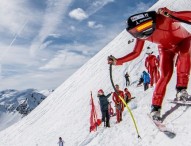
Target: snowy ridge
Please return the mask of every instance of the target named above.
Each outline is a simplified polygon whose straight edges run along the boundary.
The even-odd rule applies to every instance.
[[[132,51],[135,43],[128,44],[128,40],[132,40],[132,37],[124,30],[113,40],[97,54],[85,64],[65,82],[60,86],[45,100],[27,116],[17,123],[3,131],[0,132],[0,146],[50,146],[57,145],[58,138],[59,136],[63,137],[66,146],[130,146],[167,146],[171,145],[176,146],[189,146],[191,142],[191,127],[189,119],[191,119],[191,112],[190,108],[184,107],[180,107],[174,112],[168,116],[165,120],[177,132],[177,136],[173,139],[167,138],[164,134],[159,132],[150,122],[150,118],[147,118],[147,114],[150,110],[151,97],[154,89],[152,88],[144,92],[142,87],[136,88],[135,85],[139,78],[141,72],[145,69],[144,66],[145,53],[149,50],[145,49],[150,46],[154,52],[155,55],[157,55],[156,45],[146,41],[145,48],[141,54],[137,59],[122,66],[113,67],[114,82],[120,85],[121,90],[125,87],[124,78],[124,73],[128,70],[130,74],[130,79],[133,84],[129,87],[130,92],[137,98],[130,104],[131,108],[136,107],[132,111],[135,117],[142,140],[137,139],[137,135],[134,126],[127,110],[124,111],[123,116],[123,121],[119,124],[115,124],[115,117],[111,118],[111,128],[104,129],[102,124],[99,128],[97,132],[89,133],[90,99],[90,91],[93,91],[94,102],[97,104],[96,91],[101,88],[107,93],[113,91],[109,78],[109,67],[107,63],[107,56],[112,54],[116,57],[120,57]],[[165,6],[174,10],[191,10],[191,0],[159,0],[151,9],[153,10]],[[162,113],[169,110],[175,104],[169,104],[166,100],[175,98],[175,89],[176,75],[174,74],[169,84],[163,106]],[[191,30],[191,26],[185,25],[190,32]],[[137,106],[133,106],[134,103]]]
[[[7,89],[7,90],[0,91],[0,131],[6,128],[20,120],[25,116],[28,114],[42,102],[52,91],[46,90],[40,91],[33,89],[22,90],[20,91],[11,89]]]

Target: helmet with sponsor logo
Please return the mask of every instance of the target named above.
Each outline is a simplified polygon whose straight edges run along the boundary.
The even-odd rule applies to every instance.
[[[146,12],[133,15],[128,18],[127,22],[127,26],[126,30],[132,35],[136,38],[144,39],[148,37],[154,32],[156,25],[156,12],[154,11],[148,11],[150,12]]]

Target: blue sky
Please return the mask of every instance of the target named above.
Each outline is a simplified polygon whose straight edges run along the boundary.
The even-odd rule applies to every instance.
[[[125,29],[126,25],[125,24],[126,19],[132,14],[145,11],[157,1],[157,0],[94,0],[13,0],[1,0],[0,3],[0,60],[0,90],[9,89],[24,89],[28,88],[45,89],[54,89],[60,85],[81,66],[91,58],[121,32]]]

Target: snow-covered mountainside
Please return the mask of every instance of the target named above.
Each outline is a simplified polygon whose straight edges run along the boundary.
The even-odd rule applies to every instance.
[[[127,110],[123,111],[123,121],[116,125],[116,117],[111,118],[110,128],[103,128],[103,123],[96,132],[89,133],[90,105],[90,91],[93,91],[94,102],[98,108],[98,100],[96,96],[97,92],[100,88],[104,90],[106,94],[113,91],[109,77],[109,67],[107,63],[107,56],[112,54],[116,57],[120,57],[132,51],[135,42],[128,44],[128,40],[134,39],[124,30],[113,40],[69,78],[61,85],[36,108],[27,116],[20,121],[6,129],[0,132],[0,146],[50,146],[57,145],[58,139],[61,135],[65,142],[65,146],[170,146],[189,146],[191,142],[191,127],[190,123],[191,115],[191,108],[184,106],[180,107],[166,117],[165,122],[169,124],[176,131],[177,135],[175,138],[171,139],[167,137],[156,128],[146,114],[151,111],[150,110],[151,99],[154,88],[149,88],[145,93],[142,87],[135,87],[142,71],[145,70],[144,63],[148,46],[150,46],[156,56],[158,54],[156,45],[148,42],[146,42],[143,51],[137,59],[121,66],[117,66],[113,67],[113,78],[115,83],[119,84],[122,90],[125,86],[124,74],[127,70],[130,75],[131,85],[129,89],[132,95],[137,98],[130,104],[130,108],[134,107],[132,111],[136,121],[140,135],[143,138],[138,140],[135,128]],[[165,6],[172,10],[191,10],[191,0],[160,0],[149,10],[156,10],[161,7]],[[173,76],[168,86],[162,109],[162,114],[163,114],[170,110],[175,105],[166,101],[175,97],[176,72],[175,70]],[[191,27],[184,24],[184,25],[191,33]],[[191,87],[189,82],[189,95]],[[136,106],[132,106],[133,102]]]
[[[0,91],[0,131],[6,128],[20,120],[25,116],[27,115],[43,101],[46,97],[52,93],[52,91],[46,90],[39,91],[34,89],[29,89],[21,91],[10,89],[6,90]]]

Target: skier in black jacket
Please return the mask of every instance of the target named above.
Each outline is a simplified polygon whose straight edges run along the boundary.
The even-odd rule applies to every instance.
[[[127,71],[125,75],[126,76],[124,76],[126,80],[126,86],[129,86],[130,84],[129,76],[130,77]]]
[[[108,99],[112,93],[110,93],[106,96],[105,96],[103,91],[101,88],[98,92],[97,96],[98,96],[100,103],[100,107],[102,115],[102,122],[104,122],[104,127],[110,127],[110,121],[109,123],[110,116],[109,115],[108,106],[109,104]]]

